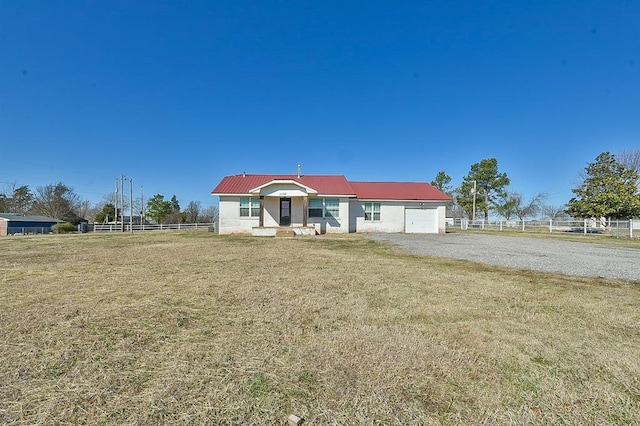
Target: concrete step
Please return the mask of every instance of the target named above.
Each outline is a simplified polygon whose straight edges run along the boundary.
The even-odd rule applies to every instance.
[[[276,237],[292,237],[295,235],[294,230],[293,228],[284,228],[280,227],[282,228],[278,228],[276,232]]]

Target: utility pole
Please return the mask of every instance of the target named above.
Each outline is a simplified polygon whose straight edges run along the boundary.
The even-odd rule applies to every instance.
[[[133,187],[132,178],[129,178],[130,194],[130,232],[133,233]]]
[[[475,225],[476,207],[476,190],[477,182],[475,179],[473,182],[473,191],[472,189],[473,197],[473,206],[472,221],[472,225]]]
[[[140,189],[140,198],[141,202],[140,217],[141,229],[144,230],[144,202],[143,191],[143,187],[141,184]]]
[[[124,184],[125,176],[121,175],[120,181],[121,187],[121,231],[123,232],[125,231],[124,222]]]
[[[114,217],[113,219],[116,225],[117,225],[118,215],[118,179],[116,178],[115,182],[114,201],[114,205],[115,209],[114,213]]]

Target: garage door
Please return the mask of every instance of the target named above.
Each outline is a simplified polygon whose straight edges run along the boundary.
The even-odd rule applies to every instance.
[[[438,222],[437,209],[432,209],[425,208],[423,209],[405,209],[405,233],[438,233]]]

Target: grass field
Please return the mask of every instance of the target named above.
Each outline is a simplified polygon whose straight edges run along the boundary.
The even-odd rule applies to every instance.
[[[640,287],[634,284],[504,269],[462,262],[409,255],[359,236],[265,239],[220,236],[204,233],[131,234],[8,237],[0,239],[0,424],[285,424],[289,413],[306,418],[306,424],[640,424]]]

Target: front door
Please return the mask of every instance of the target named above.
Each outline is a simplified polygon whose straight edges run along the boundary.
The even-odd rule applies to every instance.
[[[280,201],[280,223],[279,221],[280,226],[291,226],[291,198],[281,198]]]

